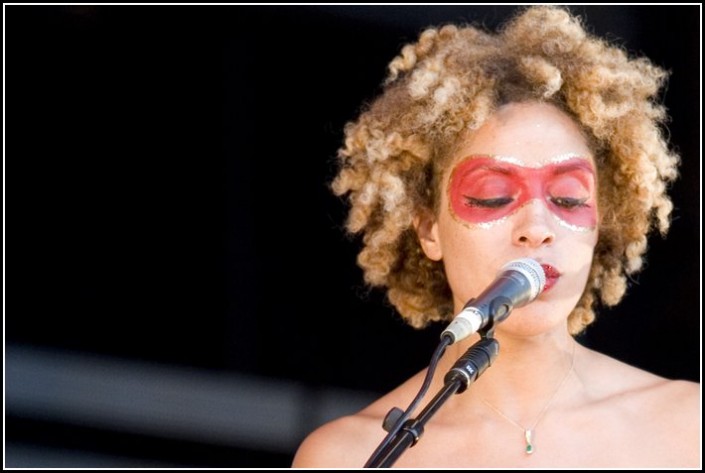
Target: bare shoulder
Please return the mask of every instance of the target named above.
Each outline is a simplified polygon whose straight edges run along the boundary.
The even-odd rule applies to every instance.
[[[593,375],[589,383],[612,399],[636,400],[649,403],[658,403],[669,409],[680,410],[687,413],[698,412],[700,407],[700,384],[694,382],[682,380],[670,380],[625,363],[600,353],[590,351],[593,367],[590,371]]]
[[[382,423],[388,411],[393,407],[405,408],[414,396],[421,380],[419,373],[391,392],[376,401],[358,413],[340,418],[323,425],[307,436],[297,451],[292,466],[296,468],[362,468],[373,452],[384,438],[386,434],[382,427]]]
[[[361,413],[357,413],[330,422],[317,429],[306,438],[297,451],[292,466],[296,468],[361,468],[377,444],[372,445],[371,439],[379,437],[378,442],[382,440],[384,432],[381,426],[381,420]]]
[[[616,423],[611,432],[625,428],[624,436],[633,439],[636,445],[649,448],[639,454],[640,458],[651,456],[651,464],[688,467],[699,465],[701,450],[701,395],[700,384],[689,381],[667,379],[595,352],[591,352],[589,362],[592,366],[582,381],[592,400],[592,414],[599,412]]]

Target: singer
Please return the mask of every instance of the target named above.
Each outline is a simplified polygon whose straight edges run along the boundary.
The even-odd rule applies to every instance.
[[[345,146],[340,150],[340,170],[332,185],[335,194],[349,196],[348,231],[364,235],[359,261],[368,284],[387,287],[389,299],[408,323],[419,328],[431,321],[451,321],[469,301],[490,285],[506,262],[527,257],[541,264],[546,280],[542,293],[497,325],[495,335],[502,349],[496,361],[466,393],[451,397],[430,422],[420,442],[402,455],[395,467],[539,468],[647,468],[698,467],[700,460],[699,384],[664,379],[581,346],[572,338],[593,321],[596,305],[616,305],[626,292],[626,277],[640,271],[650,230],[668,231],[672,206],[666,185],[677,177],[678,156],[669,147],[661,127],[667,114],[656,98],[668,74],[644,58],[630,58],[623,50],[587,33],[580,21],[563,8],[535,6],[523,10],[494,35],[470,26],[429,29],[391,61],[384,91],[346,130]],[[394,406],[405,408],[420,389],[423,371],[357,414],[331,422],[312,433],[298,449],[294,467],[362,467],[385,434],[381,427],[384,416]],[[443,386],[443,375],[479,336],[474,334],[450,346],[440,362],[427,399]]]

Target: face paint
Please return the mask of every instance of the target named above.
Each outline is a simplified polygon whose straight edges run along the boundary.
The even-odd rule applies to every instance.
[[[540,166],[526,166],[515,158],[505,157],[471,156],[460,162],[453,171],[449,183],[448,192],[451,211],[458,218],[479,228],[487,228],[500,223],[531,201],[537,199],[543,202],[557,219],[561,225],[575,231],[587,231],[594,230],[597,220],[595,197],[595,175],[589,160],[571,155],[562,155]]]

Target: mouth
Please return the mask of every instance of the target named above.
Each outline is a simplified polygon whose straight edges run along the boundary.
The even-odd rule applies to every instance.
[[[545,283],[544,287],[543,292],[546,292],[552,288],[557,282],[561,275],[559,271],[554,267],[548,264],[541,264],[545,274]]]

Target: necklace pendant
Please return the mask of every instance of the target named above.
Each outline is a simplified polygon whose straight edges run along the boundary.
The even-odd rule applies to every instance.
[[[528,429],[526,429],[524,433],[525,433],[525,437],[526,443],[525,454],[530,455],[534,452],[534,448],[532,442],[532,430]]]

